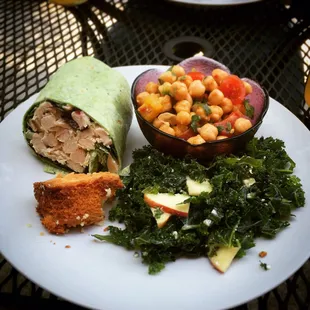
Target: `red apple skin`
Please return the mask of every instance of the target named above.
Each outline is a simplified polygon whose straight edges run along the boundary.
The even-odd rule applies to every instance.
[[[163,205],[156,202],[155,202],[148,197],[147,198],[147,194],[144,194],[144,200],[150,207],[155,208],[161,208],[163,212],[170,213],[170,214],[179,216],[184,217],[188,217],[188,212],[185,212],[173,209],[169,207]]]
[[[162,209],[164,212],[169,213],[173,215],[175,215],[183,217],[188,217],[188,212],[184,212],[177,210],[169,208],[170,207],[163,206]]]

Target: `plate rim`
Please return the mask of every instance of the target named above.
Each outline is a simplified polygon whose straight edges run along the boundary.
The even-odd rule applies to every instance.
[[[192,6],[209,6],[213,7],[226,6],[230,7],[231,6],[243,5],[257,3],[264,1],[265,0],[234,0],[234,2],[232,2],[228,0],[215,0],[219,2],[214,4],[214,0],[169,0],[165,0],[167,1],[179,4],[182,4]]]
[[[233,307],[249,302],[249,301],[265,294],[284,282],[284,281],[290,277],[306,262],[310,255],[310,247],[309,249],[308,258],[302,259],[300,264],[294,265],[295,266],[292,270],[291,274],[280,277],[279,276],[276,278],[281,278],[282,280],[276,284],[274,284],[271,288],[269,287],[265,291],[261,291],[256,295],[251,297],[251,299],[245,298],[247,299],[242,301],[231,305],[230,307]],[[154,68],[166,68],[169,66],[153,65],[139,65],[135,66],[124,66],[114,67],[114,69],[123,70],[127,69],[131,69],[139,67],[144,69],[149,67]],[[304,126],[306,131],[308,131],[307,127],[287,108],[280,103],[276,100],[270,97],[271,105],[275,102],[290,113],[294,117]],[[81,303],[66,297],[65,295],[60,295],[58,292],[56,295],[68,301],[81,306],[85,307],[89,307],[89,305]],[[22,274],[26,276],[27,272],[23,271],[15,264],[11,263],[11,262],[1,248],[2,256],[9,262],[10,262],[14,268],[18,270]],[[27,275],[26,277],[31,281],[36,284],[40,287],[49,292],[54,293],[44,285],[40,284],[32,277]],[[24,101],[19,106],[26,102],[34,99],[38,94],[38,92]],[[0,127],[1,129],[1,124],[6,123],[4,119],[4,121],[0,123]],[[10,115],[7,115],[6,119],[10,118]],[[16,111],[16,108],[12,112]]]

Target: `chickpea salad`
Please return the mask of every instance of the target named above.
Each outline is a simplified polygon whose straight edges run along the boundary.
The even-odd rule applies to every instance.
[[[254,124],[253,120],[254,112],[254,108],[247,97],[253,91],[250,83],[242,80],[236,75],[231,74],[219,68],[214,69],[210,75],[199,72],[194,68],[188,73],[181,65],[174,65],[168,70],[160,75],[157,83],[148,81],[143,92],[138,93],[136,97],[137,109],[141,116],[147,121],[160,130],[168,134],[185,140],[194,145],[202,144],[208,141],[212,141],[224,139],[241,134],[251,128]]]
[[[260,237],[272,239],[283,229],[289,226],[293,211],[305,205],[305,196],[300,180],[294,173],[295,163],[286,152],[284,142],[278,139],[261,137],[252,139],[240,154],[216,157],[208,166],[203,166],[191,158],[178,159],[164,155],[150,146],[146,146],[133,152],[133,162],[122,176],[124,187],[117,192],[118,202],[109,212],[109,220],[124,223],[125,228],[116,227],[112,225],[108,227],[109,234],[103,235],[92,235],[97,239],[115,244],[133,251],[135,256],[148,266],[149,274],[156,274],[164,268],[166,263],[175,261],[180,257],[207,257],[215,269],[222,273],[227,271],[234,259],[239,259],[246,255],[247,250],[255,246],[255,238]]]

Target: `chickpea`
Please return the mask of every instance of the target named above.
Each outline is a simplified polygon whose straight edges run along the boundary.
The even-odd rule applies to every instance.
[[[193,103],[193,100],[191,96],[190,95],[189,93],[186,98],[186,100],[190,103],[191,107]]]
[[[216,139],[218,135],[218,131],[217,127],[209,123],[208,123],[197,129],[202,138],[206,141],[211,141],[216,140]]]
[[[249,82],[243,81],[243,83],[245,87],[246,93],[247,95],[252,93],[253,90],[251,84],[247,83]]]
[[[166,122],[171,125],[175,125],[177,124],[176,119],[176,115],[172,113],[166,112],[165,113],[161,113],[158,117],[159,120],[165,122]]]
[[[159,118],[155,118],[154,122],[153,120],[153,125],[154,127],[159,128],[164,124],[168,125],[169,127],[169,123],[161,120]]]
[[[212,72],[212,76],[217,83],[219,86],[223,80],[229,75],[228,73],[220,69],[214,69]]]
[[[149,84],[148,82],[145,88],[146,92],[151,93],[157,93],[158,91],[158,86],[159,86],[158,84],[153,82],[149,82]]]
[[[233,109],[233,105],[231,100],[230,99],[225,97],[222,101],[221,105],[220,105],[222,109],[224,114],[230,113]]]
[[[205,143],[205,141],[199,134],[197,135],[192,137],[187,140],[187,142],[188,142],[193,145],[197,145]]]
[[[189,113],[185,111],[180,111],[176,116],[176,120],[177,124],[184,125],[189,125],[191,122],[191,117],[190,113]]]
[[[213,91],[213,90],[218,88],[218,85],[212,76],[208,76],[204,78],[202,82],[206,89],[206,91],[210,92]]]
[[[224,98],[224,94],[218,89],[214,89],[213,92],[212,90],[208,97],[208,101],[210,105],[220,105],[222,102]]]
[[[206,89],[205,87],[200,80],[195,80],[189,85],[188,90],[188,91],[192,98],[201,98],[204,94]]]
[[[171,110],[172,109],[172,105],[171,98],[169,95],[166,95],[162,97],[159,97],[159,101],[162,105],[163,107],[162,111],[165,112],[167,112]]]
[[[182,82],[183,83],[188,87],[189,87],[189,86],[193,81],[192,77],[188,75],[181,75],[183,76],[178,77],[178,81]]]
[[[172,67],[171,72],[178,77],[183,76],[185,75],[185,71],[184,68],[179,65],[176,65]]]
[[[210,119],[209,115],[207,114],[205,109],[199,104],[194,104],[193,107],[193,111],[194,111],[196,115],[200,116],[201,119],[205,121],[209,121]]]
[[[170,71],[165,71],[167,72],[163,72],[159,77],[159,79],[162,83],[167,82],[171,83],[171,84],[176,81],[176,76]]]
[[[223,112],[222,108],[218,106],[213,105],[209,107],[211,111],[210,118],[212,121],[216,122],[220,120],[223,114]]]
[[[145,97],[146,97],[150,94],[147,92],[142,92],[138,94],[136,98],[136,99],[138,106],[141,106],[144,102]]]
[[[247,130],[252,127],[252,123],[247,119],[240,117],[242,118],[239,118],[235,121],[234,128],[237,134],[238,133],[242,133],[246,131]]]
[[[180,100],[182,101],[178,101],[174,106],[174,108],[177,114],[178,113],[181,111],[185,111],[189,113],[190,113],[191,107],[191,103],[186,100]]]
[[[159,129],[160,130],[164,132],[173,136],[175,136],[175,132],[173,128],[172,128],[168,125],[166,124],[164,124],[160,126]]]
[[[169,95],[170,93],[171,87],[171,83],[167,82],[164,83],[158,87],[158,90],[160,94],[164,96],[165,95]]]
[[[175,136],[179,137],[180,136],[185,132],[188,130],[188,126],[179,124],[173,127],[173,128],[175,131]]]
[[[227,139],[227,136],[224,136],[220,135],[218,136],[217,136],[216,140],[220,140]]]
[[[185,84],[178,81],[175,81],[171,86],[171,88],[170,95],[175,98],[175,99],[179,101],[180,100],[184,100],[186,99],[188,95],[188,91],[186,86]]]

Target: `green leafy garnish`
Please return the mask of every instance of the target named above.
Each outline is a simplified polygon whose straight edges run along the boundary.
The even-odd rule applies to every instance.
[[[44,164],[44,172],[52,174],[64,174],[64,175],[69,173],[68,171],[55,166],[53,166],[49,164],[45,163],[47,164]]]
[[[190,126],[192,130],[196,133],[197,133],[198,124],[201,118],[199,118],[201,117],[197,115],[193,115],[191,119],[191,123]]]
[[[109,220],[124,223],[125,229],[109,226],[109,235],[94,235],[96,239],[103,240],[139,252],[143,263],[149,266],[149,273],[154,274],[160,272],[167,262],[175,261],[178,257],[209,257],[215,254],[220,246],[241,247],[236,256],[240,258],[246,255],[247,250],[255,246],[255,238],[262,237],[270,239],[275,237],[279,231],[288,226],[294,210],[305,205],[305,195],[298,177],[292,174],[296,165],[286,152],[283,140],[268,138],[254,138],[247,145],[245,150],[236,155],[217,157],[205,167],[189,157],[178,159],[162,154],[150,146],[146,146],[133,152],[133,162],[130,167],[130,174],[121,177],[125,187],[117,192],[118,203],[109,211]],[[187,193],[187,176],[200,183],[208,179],[213,188],[211,192],[203,192],[197,196],[191,196],[188,200],[190,207],[188,217],[183,217],[172,215],[164,226],[159,229],[149,206],[144,202],[144,193],[150,191],[158,193]],[[269,268],[267,264],[261,263],[262,268]]]
[[[154,213],[155,219],[159,219],[164,212],[159,208],[156,208]]]
[[[200,103],[199,105],[203,108],[205,113],[207,116],[211,114],[211,110],[209,106],[208,105],[204,103]]]
[[[245,99],[243,102],[245,108],[245,112],[246,116],[247,116],[252,119],[253,119],[254,115],[254,106],[251,105],[248,99]]]
[[[130,165],[129,165],[125,167],[119,172],[120,177],[121,176],[129,176],[130,174]]]
[[[162,92],[162,94],[163,96],[168,95],[170,95],[170,90],[168,89],[164,89]]]
[[[115,155],[115,151],[113,148],[102,145],[103,144],[96,143],[95,148],[94,150],[90,151],[90,155],[88,172],[91,173],[98,171],[107,171],[107,160],[110,153],[112,157],[116,158]]]
[[[218,134],[220,135],[220,134],[224,129],[224,127],[220,125],[218,126],[216,126],[218,130]]]
[[[226,125],[226,129],[229,133],[232,129],[232,126],[230,122],[227,122]]]
[[[208,104],[200,101],[197,101],[193,103],[195,104],[193,105],[201,107],[204,111],[206,115],[210,115],[212,112]]]
[[[260,262],[260,267],[266,271],[268,271],[270,268],[267,264],[262,262],[261,260]]]

